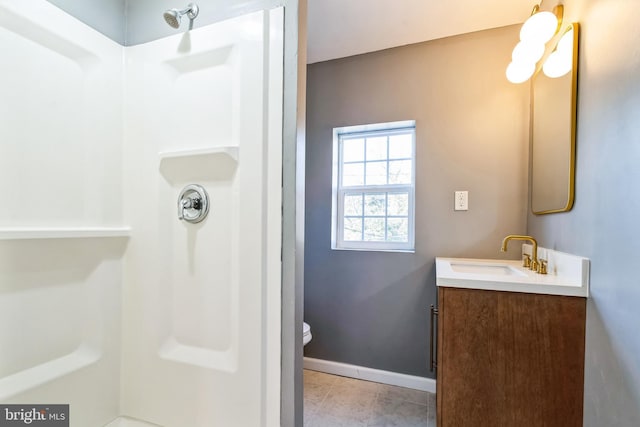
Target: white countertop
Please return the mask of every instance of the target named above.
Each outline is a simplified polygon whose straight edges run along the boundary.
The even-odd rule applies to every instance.
[[[589,267],[589,259],[546,249],[540,247],[539,258],[548,260],[549,273],[545,275],[539,274],[522,267],[522,261],[485,259],[451,258],[436,257],[436,283],[438,287],[449,287],[516,292],[584,297],[588,297]],[[529,252],[527,245],[522,245],[526,247],[522,252]]]

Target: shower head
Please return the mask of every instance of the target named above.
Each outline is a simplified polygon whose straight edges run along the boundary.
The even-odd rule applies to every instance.
[[[167,23],[168,24],[172,27],[177,29],[179,27],[180,23],[180,15],[179,15],[177,10],[175,9],[170,9],[172,10],[167,10],[164,14],[164,18]]]
[[[189,18],[191,20],[195,19],[198,15],[199,9],[197,5],[191,2],[185,9],[180,10],[176,9],[172,9],[165,11],[163,15],[166,22],[172,27],[177,29],[180,25],[181,17],[186,14]]]

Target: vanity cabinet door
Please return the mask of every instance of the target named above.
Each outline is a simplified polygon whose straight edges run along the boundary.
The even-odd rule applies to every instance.
[[[583,421],[584,352],[586,302],[585,298],[439,287],[437,370],[437,405],[438,427],[478,427],[482,426],[501,427],[580,427]]]

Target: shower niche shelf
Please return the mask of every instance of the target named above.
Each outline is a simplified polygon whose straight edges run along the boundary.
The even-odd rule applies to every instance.
[[[132,230],[128,227],[2,227],[0,230],[0,240],[17,240],[40,239],[54,239],[77,238],[98,238],[129,237]]]
[[[239,148],[235,146],[224,146],[220,147],[211,147],[192,149],[187,149],[159,152],[160,162],[171,159],[183,159],[201,157],[208,157],[215,158],[219,156],[223,158],[227,157],[238,163]]]
[[[194,182],[221,181],[228,181],[232,179],[237,168],[239,159],[239,147],[235,146],[223,146],[219,147],[210,147],[159,152],[159,158],[160,158],[159,169],[164,178],[173,185],[182,185]]]

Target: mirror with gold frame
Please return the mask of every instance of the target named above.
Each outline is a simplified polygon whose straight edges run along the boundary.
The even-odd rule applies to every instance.
[[[531,90],[530,202],[532,212],[537,215],[569,211],[573,206],[574,199],[577,77],[579,25],[574,23],[564,28],[553,51],[545,58],[532,83]]]

